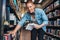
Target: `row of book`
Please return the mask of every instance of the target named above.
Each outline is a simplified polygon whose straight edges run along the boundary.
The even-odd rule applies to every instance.
[[[55,17],[60,16],[60,10],[56,10],[52,12],[48,12],[50,13],[46,15],[48,16],[46,17],[51,18]]]
[[[60,30],[52,29],[47,29],[47,32],[54,35],[55,36],[59,36],[60,38]],[[53,38],[50,36],[45,35],[45,39],[48,40],[60,40],[56,38]]]
[[[46,35],[44,40],[58,40],[60,39],[53,38],[50,36],[48,36]]]
[[[60,30],[54,29],[47,29],[47,32],[52,34],[55,35],[60,36]]]
[[[12,35],[10,34],[4,34],[3,36],[3,40],[18,40],[17,37],[18,36],[12,37]]]
[[[45,12],[48,13],[47,16],[49,19],[48,26],[50,26],[55,27],[53,26],[59,27],[60,25],[60,19],[59,18],[55,20],[49,20],[55,18],[55,17],[59,17],[60,15],[60,10],[54,8],[58,8],[56,7],[60,5],[60,0],[56,0],[55,2],[49,5],[49,6],[44,9]],[[47,28],[46,31],[47,32],[52,35],[55,36],[60,36],[60,30],[56,29],[53,29]],[[60,39],[54,38],[51,36],[45,35],[44,38],[44,40],[58,40]],[[54,9],[56,10],[53,10]]]
[[[4,40],[12,40],[12,35],[8,34],[4,34],[3,39]]]
[[[54,7],[55,7],[59,5],[60,5],[60,0],[56,0],[58,1],[54,2]]]
[[[57,0],[57,1],[50,5],[46,8],[43,10],[46,12],[50,11],[51,10],[52,10],[59,5],[60,5],[60,0]]]
[[[60,19],[56,19],[58,20],[53,20],[49,21],[48,26],[60,26]]]

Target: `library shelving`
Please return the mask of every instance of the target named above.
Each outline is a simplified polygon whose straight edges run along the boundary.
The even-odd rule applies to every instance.
[[[48,26],[45,28],[47,28],[46,31],[46,36],[45,40],[60,40],[60,0],[53,0],[49,5],[44,8],[45,13],[46,12],[49,22],[48,21]]]

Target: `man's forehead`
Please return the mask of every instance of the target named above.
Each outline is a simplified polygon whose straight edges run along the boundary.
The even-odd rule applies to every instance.
[[[33,3],[27,3],[27,5],[33,5]]]
[[[26,3],[28,4],[29,3],[34,4],[31,2]]]

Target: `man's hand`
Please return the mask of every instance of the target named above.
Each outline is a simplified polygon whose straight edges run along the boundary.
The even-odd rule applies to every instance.
[[[41,26],[37,24],[34,24],[34,28],[38,29],[42,27]]]
[[[10,31],[9,34],[12,34],[12,37],[15,37],[16,36],[16,32],[14,31]]]
[[[42,23],[41,25],[35,24],[34,23],[34,28],[38,29],[44,27],[42,26],[46,26],[46,24]]]
[[[16,33],[21,27],[20,25],[17,25],[15,29],[13,31],[9,32],[10,35],[11,33],[13,37],[14,37]]]

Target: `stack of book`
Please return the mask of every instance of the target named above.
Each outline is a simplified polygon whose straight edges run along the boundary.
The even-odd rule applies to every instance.
[[[60,5],[60,1],[58,0],[55,2],[54,3],[54,7],[55,7],[59,5]]]
[[[55,4],[51,4],[51,5],[47,7],[45,12],[47,12],[51,10],[53,10],[53,5]]]
[[[6,40],[12,40],[12,35],[8,34],[4,34],[3,38],[4,37],[3,39]]]

